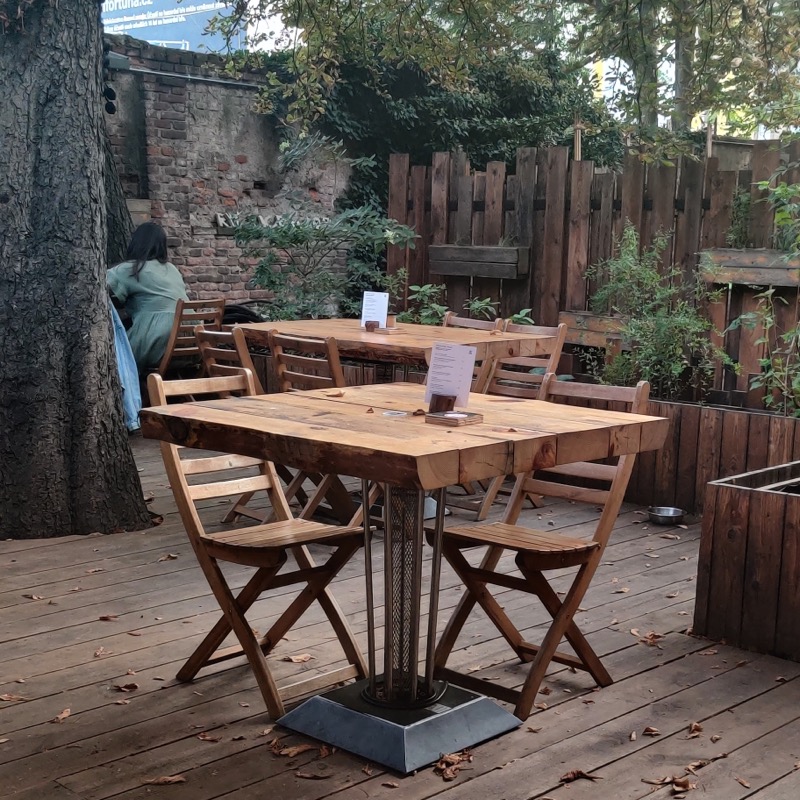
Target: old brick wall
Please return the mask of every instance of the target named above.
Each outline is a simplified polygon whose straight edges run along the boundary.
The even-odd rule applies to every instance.
[[[112,51],[128,58],[127,68],[111,68],[108,83],[117,91],[117,114],[106,114],[107,127],[124,190],[143,221],[149,200],[149,217],[163,224],[168,234],[171,259],[182,272],[191,296],[201,298],[223,295],[232,302],[261,297],[264,293],[248,288],[250,274],[232,237],[215,225],[217,213],[256,213],[268,216],[288,210],[287,191],[305,193],[321,214],[330,213],[337,195],[346,187],[348,172],[346,164],[311,160],[284,174],[278,170],[278,142],[270,119],[251,110],[260,79],[251,75],[235,81],[223,75],[220,61],[215,56],[157,47],[129,37],[106,36]],[[342,268],[341,254],[330,267]]]

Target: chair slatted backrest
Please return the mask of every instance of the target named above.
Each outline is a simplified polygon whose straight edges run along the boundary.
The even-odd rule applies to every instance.
[[[175,359],[186,359],[199,358],[200,353],[195,336],[195,327],[200,324],[207,330],[221,330],[225,301],[221,298],[216,299],[188,301],[181,300],[177,302],[173,324],[166,348],[157,372],[164,377]]]
[[[534,399],[538,397],[545,373],[556,373],[568,330],[567,325],[562,323],[555,327],[520,325],[509,323],[506,327],[506,332],[533,334],[553,337],[548,354],[534,357],[521,356],[499,359],[495,364],[488,378],[486,389],[487,394]]]
[[[442,327],[454,327],[477,330],[490,331],[503,331],[505,326],[505,319],[497,318],[493,320],[460,317],[453,311],[446,312],[442,321]],[[471,386],[471,391],[480,393],[484,392],[495,363],[494,358],[488,358],[484,361],[476,361],[473,371],[473,378]]]
[[[444,316],[442,323],[442,327],[455,327],[489,331],[494,330],[504,330],[505,321],[501,318],[497,318],[493,320],[485,319],[477,319],[461,317],[452,311],[447,311]]]
[[[525,495],[542,495],[601,505],[616,517],[618,511],[608,507],[609,498],[622,487],[620,492],[624,495],[636,455],[625,455],[617,458],[616,463],[576,462],[534,472],[515,486],[514,492],[520,491]],[[642,380],[634,387],[625,387],[573,382],[559,382],[553,373],[547,373],[541,387],[539,399],[551,402],[561,402],[579,400],[589,403],[598,401],[615,410],[636,414],[647,414],[650,384]],[[599,524],[596,535],[609,535],[614,520],[610,526]]]
[[[259,381],[242,328],[234,327],[230,330],[209,330],[203,325],[199,325],[193,330],[203,364],[205,374],[209,376],[218,376],[235,374],[242,368],[250,370],[252,375],[256,394],[264,394],[264,390]]]
[[[280,333],[276,330],[270,330],[268,334],[269,347],[278,381],[280,391],[304,390],[326,388],[341,388],[345,386],[345,380],[339,356],[337,343],[334,337],[317,338],[301,337]]]
[[[196,455],[194,450],[191,456],[186,456],[187,448],[161,441],[161,447],[165,466],[181,515],[190,538],[208,536],[203,525],[196,504],[200,500],[241,495],[262,490],[266,491],[276,519],[291,520],[292,515],[272,463],[261,459],[231,454]],[[232,394],[247,396],[256,394],[252,373],[244,368],[235,374],[194,379],[164,381],[156,372],[148,376],[148,385],[151,401],[164,406],[170,397],[183,396],[201,397],[205,395],[224,396]],[[241,470],[256,468],[258,474],[242,475]],[[189,482],[199,476],[203,482]]]

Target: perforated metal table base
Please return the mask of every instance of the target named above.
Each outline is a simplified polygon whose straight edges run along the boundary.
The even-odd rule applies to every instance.
[[[278,720],[282,726],[348,751],[403,774],[407,774],[438,760],[441,754],[459,751],[515,729],[521,721],[488,698],[459,687],[449,686],[433,704],[417,709],[392,709],[373,704],[363,699],[362,692],[368,681],[362,681],[310,698]]]

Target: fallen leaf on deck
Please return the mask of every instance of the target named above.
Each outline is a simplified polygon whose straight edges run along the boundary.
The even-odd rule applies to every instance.
[[[346,393],[342,390],[336,390],[338,391],[333,391],[325,394],[326,397],[344,397]]]
[[[13,694],[0,694],[0,701],[7,701],[11,702],[18,701],[26,701],[27,699],[25,697]]]
[[[786,682],[789,680],[785,677],[783,676],[779,676],[774,680],[777,682]]]
[[[722,738],[721,735],[715,734],[710,737],[710,741],[713,743],[717,742]]]
[[[130,704],[130,700],[126,699],[120,699],[116,701],[115,700],[115,704],[122,705],[126,705]]]
[[[49,721],[52,723],[60,723],[67,719],[70,715],[71,711],[69,708],[66,708],[52,719]]]
[[[270,728],[266,728],[259,733],[258,736],[264,736],[264,737],[269,735],[272,733],[273,729],[271,726]]]
[[[44,599],[43,597],[35,594],[24,594],[23,597],[28,599],[35,600],[39,600]]]
[[[710,650],[703,651],[699,653],[699,655],[704,656],[710,656],[718,654],[718,650],[714,649],[710,649]]]
[[[416,410],[412,412],[412,416],[424,416],[427,412],[423,409],[416,409]]]
[[[652,647],[657,646],[659,641],[665,638],[665,635],[660,634],[654,631],[647,631],[649,632],[639,639],[639,641],[647,645]]]
[[[672,780],[673,793],[675,793],[693,790],[697,788],[697,784],[692,782],[688,776],[681,777],[673,777]]]
[[[629,736],[630,741],[635,741],[637,740],[637,736],[636,731],[632,731]]]
[[[221,741],[221,736],[215,736],[207,732],[202,732],[197,735],[198,739],[202,741],[211,742],[215,743]]]
[[[6,743],[10,740],[7,738],[4,738],[0,739],[0,744]]]
[[[696,760],[689,764],[685,769],[691,774],[696,775],[696,771],[694,770],[700,769],[706,766],[711,762],[707,760]]]
[[[26,680],[22,678],[15,679],[14,683],[22,684],[26,683]]]
[[[547,710],[548,706],[546,702],[542,702],[540,703],[535,703],[533,704],[534,708],[536,708],[540,710]]]
[[[650,736],[660,736],[660,730],[652,726],[648,726],[642,731],[643,735]]]
[[[675,593],[671,593],[665,596],[667,599],[671,599],[679,597],[678,596],[678,592],[673,592]]]
[[[659,786],[664,785],[671,784],[673,779],[669,776],[665,776],[660,778],[648,779],[644,778],[640,780],[646,784]]]
[[[550,695],[552,691],[550,687],[546,686],[540,687],[539,694],[547,695]]]
[[[243,735],[239,735],[231,737],[231,741],[242,741],[246,740],[247,737]]]
[[[664,539],[673,540],[680,540],[681,537],[677,534],[665,533],[666,534],[661,534],[660,538]]]
[[[675,526],[681,529],[688,530],[688,525],[683,524],[679,524]]]
[[[94,658],[99,658],[106,655],[111,655],[111,654],[108,650],[107,652],[103,646],[101,646],[93,654]]]
[[[241,707],[244,708],[249,708],[250,706],[250,704],[246,702],[241,701],[237,704]]]
[[[171,553],[167,553],[158,558],[157,562],[161,562],[178,559],[178,554]]]
[[[439,775],[446,781],[450,781],[455,779],[462,768],[464,763],[471,763],[473,759],[472,752],[466,749],[457,753],[444,754],[434,766],[434,773]]]
[[[630,628],[630,633],[635,636],[638,637],[640,636],[640,631],[636,628],[632,628],[631,630]]]
[[[151,526],[157,526],[161,525],[164,521],[164,517],[161,515],[157,515],[150,511],[151,521]]]
[[[374,413],[374,409],[371,407],[366,410],[366,413],[370,414]]]
[[[336,748],[324,744],[319,747],[319,758],[323,759],[328,757],[336,752]]]
[[[372,765],[370,764],[366,764],[362,767],[362,771],[366,776],[371,776],[373,773]]]
[[[580,779],[585,779],[593,782],[601,779],[603,777],[590,775],[579,769],[575,769],[568,772],[561,776],[560,781],[564,783],[568,783]]]
[[[281,740],[276,737],[271,740],[268,745],[275,756],[279,755],[282,748]]]
[[[623,587],[621,588],[617,589],[613,592],[615,593],[627,593],[631,590],[627,587]]]
[[[101,621],[112,621],[118,619],[118,615],[112,614],[108,614],[104,615],[101,615],[98,619]]]
[[[590,699],[584,699],[583,698],[582,703],[589,705],[587,704],[594,704],[595,702],[594,700]]]
[[[542,729],[542,727],[538,727],[536,728],[529,726],[526,728],[527,732],[535,733],[539,733]]]
[[[794,764],[793,770],[797,770],[800,769],[800,762],[798,762]]]
[[[736,781],[745,788],[751,788],[751,784],[745,779],[737,776],[734,776]]]
[[[400,785],[396,782],[392,782],[388,781],[382,783],[381,786],[389,788],[398,788],[399,786]]]
[[[308,751],[317,749],[317,745],[305,743],[291,746],[280,749],[279,755],[285,756],[291,758]]]
[[[312,780],[317,780],[326,779],[331,777],[331,773],[315,773],[299,771],[294,773],[296,777],[303,779]]]
[[[131,669],[129,669],[126,671],[126,675],[135,675],[137,674],[135,670]]]
[[[128,693],[133,692],[139,689],[139,685],[136,683],[129,683],[122,685],[114,685],[113,688],[120,692]]]
[[[174,775],[172,776],[162,776],[155,778],[142,780],[144,785],[166,785],[182,783],[186,783],[186,778],[181,775]]]
[[[288,662],[295,663],[305,663],[315,658],[311,654],[307,653],[297,654],[299,655],[287,656],[281,660]]]
[[[104,571],[104,568],[92,568],[88,570],[87,569],[87,574],[91,574],[98,573]]]
[[[142,635],[141,632],[135,631],[128,631],[127,634],[131,636],[135,636],[137,637]]]
[[[692,722],[689,728],[689,736],[686,738],[697,738],[703,730],[703,725],[697,722]]]

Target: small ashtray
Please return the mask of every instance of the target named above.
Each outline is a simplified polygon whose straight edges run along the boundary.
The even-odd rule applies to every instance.
[[[656,524],[665,525],[675,525],[683,523],[685,513],[682,509],[674,507],[648,507],[648,513],[650,521]]]

